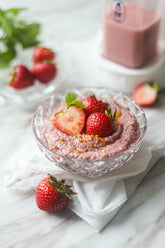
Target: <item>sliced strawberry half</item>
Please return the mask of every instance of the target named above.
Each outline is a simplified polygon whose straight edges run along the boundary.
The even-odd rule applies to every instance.
[[[84,110],[80,108],[75,106],[71,106],[66,110],[57,114],[54,118],[53,121],[53,125],[62,132],[68,135],[69,135],[73,136],[81,133],[84,127],[85,123],[85,114]]]
[[[133,93],[133,98],[135,102],[141,106],[149,106],[153,104],[157,100],[158,94],[158,85],[155,83],[152,84],[148,83],[140,83],[135,89]]]

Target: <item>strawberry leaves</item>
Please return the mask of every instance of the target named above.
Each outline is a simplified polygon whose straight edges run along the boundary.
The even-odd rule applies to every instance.
[[[82,109],[86,106],[82,103],[82,102],[78,100],[76,95],[72,93],[68,93],[65,97],[65,101],[67,105],[67,109],[68,108],[72,106],[76,106]]]
[[[117,108],[115,108],[115,110],[112,114],[112,110],[110,107],[109,109],[105,111],[105,114],[112,120],[110,121],[115,121],[117,114]]]
[[[62,200],[65,195],[69,200],[73,201],[73,199],[71,195],[75,195],[76,193],[71,190],[71,186],[66,184],[65,183],[65,179],[60,180],[60,181],[56,179],[57,178],[51,175],[49,173],[48,176],[50,179],[49,184],[54,187],[56,188],[56,189],[61,195],[60,201],[62,201]]]

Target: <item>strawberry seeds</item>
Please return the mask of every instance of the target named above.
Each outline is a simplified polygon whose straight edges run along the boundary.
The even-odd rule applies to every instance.
[[[102,102],[97,100],[95,97],[91,96],[86,98],[81,101],[78,100],[76,95],[71,93],[68,93],[65,97],[67,108],[55,114],[55,116],[52,121],[54,126],[59,130],[64,133],[68,135],[74,136],[80,134],[84,132],[87,134],[92,135],[90,134],[96,135],[102,138],[108,136],[112,133],[113,129],[112,120],[113,122],[113,120],[109,114],[110,110],[108,111],[106,104]],[[117,110],[114,112],[117,113]]]

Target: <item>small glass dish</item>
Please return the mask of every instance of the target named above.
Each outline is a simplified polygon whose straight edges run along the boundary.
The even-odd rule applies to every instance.
[[[68,88],[64,89],[57,89],[54,94],[39,106],[34,114],[32,121],[32,127],[35,138],[40,149],[50,161],[54,162],[58,166],[74,174],[78,175],[92,178],[96,178],[101,176],[121,167],[132,158],[134,154],[139,148],[143,139],[144,135],[146,131],[147,125],[146,117],[142,109],[132,100],[121,92],[115,92],[108,89],[102,88]],[[64,103],[64,97],[69,91],[76,94],[78,98],[82,98],[93,94],[98,97],[107,98],[112,98],[122,105],[129,109],[136,117],[139,124],[140,131],[140,135],[136,142],[129,147],[128,149],[113,156],[103,159],[94,160],[90,159],[87,160],[81,159],[70,158],[66,156],[62,156],[48,148],[42,141],[41,134],[41,128],[43,127],[45,118],[49,116],[54,108],[55,107]]]
[[[65,68],[64,59],[58,53],[56,57],[57,74],[55,78],[51,82],[47,84],[43,84],[36,80],[34,85],[20,90],[15,89],[9,86],[8,83],[9,76],[15,66],[19,64],[22,64],[26,66],[30,69],[31,69],[33,64],[32,59],[34,49],[28,49],[21,52],[20,50],[19,55],[19,56],[13,60],[10,66],[11,67],[0,69],[0,75],[1,79],[0,84],[0,98],[4,105],[5,104],[13,102],[11,103],[20,103],[31,102],[39,99],[46,96],[54,91],[59,84],[65,79],[66,72],[64,73]]]

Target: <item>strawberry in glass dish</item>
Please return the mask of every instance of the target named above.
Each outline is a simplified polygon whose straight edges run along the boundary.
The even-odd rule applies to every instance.
[[[89,134],[96,135],[100,137],[104,137],[108,136],[112,133],[113,129],[113,123],[116,118],[117,114],[117,108],[112,115],[112,108],[108,109],[105,103],[99,101],[94,97],[88,97],[80,101],[78,100],[76,94],[68,93],[65,97],[65,101],[66,103],[62,109],[62,110],[57,111],[52,121],[53,125],[59,130],[64,133],[68,135],[74,136],[83,133]],[[86,126],[86,131],[85,129]]]
[[[67,108],[61,111],[56,113],[52,121],[54,126],[59,130],[64,133],[68,135],[75,136],[73,135],[81,134],[82,131],[85,125],[85,113],[83,109],[84,107],[83,103],[78,100],[76,96],[76,95],[69,93],[65,96],[65,100],[67,107]]]
[[[75,106],[71,106],[71,107],[56,115],[52,121],[54,126],[60,130],[62,132],[69,135],[73,136],[81,133],[84,127],[85,123],[85,114],[83,110],[83,109],[80,108]]]
[[[33,54],[33,62],[36,63],[41,63],[47,61],[47,62],[49,61],[50,62],[54,60],[56,56],[56,54],[51,49],[40,46],[39,46],[35,48]]]
[[[31,72],[35,78],[41,82],[41,83],[46,84],[53,80],[56,77],[57,73],[57,68],[55,64],[53,63],[36,63],[38,64],[34,64],[32,68]]]
[[[82,101],[82,102],[85,106],[84,109],[86,113],[87,118],[90,114],[97,112],[104,112],[102,113],[106,112],[104,111],[108,109],[105,103],[103,103],[103,102],[96,99],[95,96],[91,96],[84,98]]]
[[[50,212],[55,212],[64,209],[67,204],[69,200],[73,201],[72,195],[73,195],[77,194],[75,193],[71,190],[71,186],[65,184],[65,180],[64,179],[60,180],[60,181],[56,179],[57,178],[51,175],[48,175],[48,177],[41,180],[41,181],[38,185],[36,191],[36,203],[39,209]]]
[[[8,84],[13,88],[18,89],[23,89],[28,87],[34,85],[34,83],[35,79],[33,75],[27,67],[21,64],[17,65],[16,65],[13,70],[9,78]]]
[[[96,113],[92,113],[88,118],[86,124],[86,133],[89,134],[98,135],[98,136],[103,138],[108,136],[112,133],[113,129],[112,123],[110,118],[105,113],[97,112]]]

